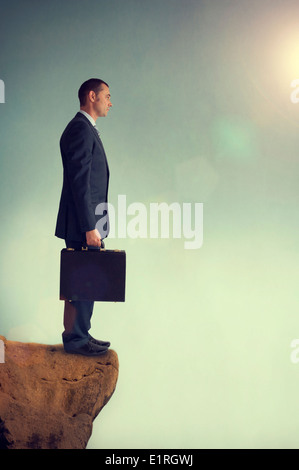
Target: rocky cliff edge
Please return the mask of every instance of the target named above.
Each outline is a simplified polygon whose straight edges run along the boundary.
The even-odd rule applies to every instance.
[[[89,357],[65,354],[62,345],[46,345],[42,344],[7,341],[5,337],[0,336],[0,346],[2,350],[4,342],[4,357],[0,355],[0,449],[84,449],[91,435],[93,421],[112,396],[117,383],[119,366],[116,351],[110,350],[104,355],[97,357]]]

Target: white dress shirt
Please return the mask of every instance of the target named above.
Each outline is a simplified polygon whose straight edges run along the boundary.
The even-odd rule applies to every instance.
[[[96,126],[96,122],[94,120],[88,113],[83,110],[78,111],[83,114],[91,123],[94,127]]]

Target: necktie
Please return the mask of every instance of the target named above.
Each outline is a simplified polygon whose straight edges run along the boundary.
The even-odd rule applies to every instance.
[[[99,137],[100,137],[100,133],[96,126],[94,126],[95,129]]]

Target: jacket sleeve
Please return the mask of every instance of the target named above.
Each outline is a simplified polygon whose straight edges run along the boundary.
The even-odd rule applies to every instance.
[[[67,138],[67,145],[65,149],[65,167],[69,184],[75,205],[77,218],[80,226],[80,230],[84,232],[95,229],[96,223],[95,215],[92,206],[91,202],[90,179],[92,160],[93,139],[90,130],[86,124],[81,122],[77,122],[72,125],[68,131]]]

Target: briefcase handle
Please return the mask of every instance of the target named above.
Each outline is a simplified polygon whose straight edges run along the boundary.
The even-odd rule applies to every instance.
[[[82,246],[81,251],[88,251],[88,247],[86,246],[87,247]],[[66,248],[67,251],[75,251],[75,249],[70,247]],[[100,248],[99,246],[99,251],[106,251],[106,248]],[[114,251],[118,251],[120,250],[116,250]]]
[[[88,251],[89,247],[88,249],[88,246],[82,246],[82,251]],[[103,248],[99,247],[99,251],[106,251],[106,248]],[[94,250],[98,248],[96,247],[94,247]]]

